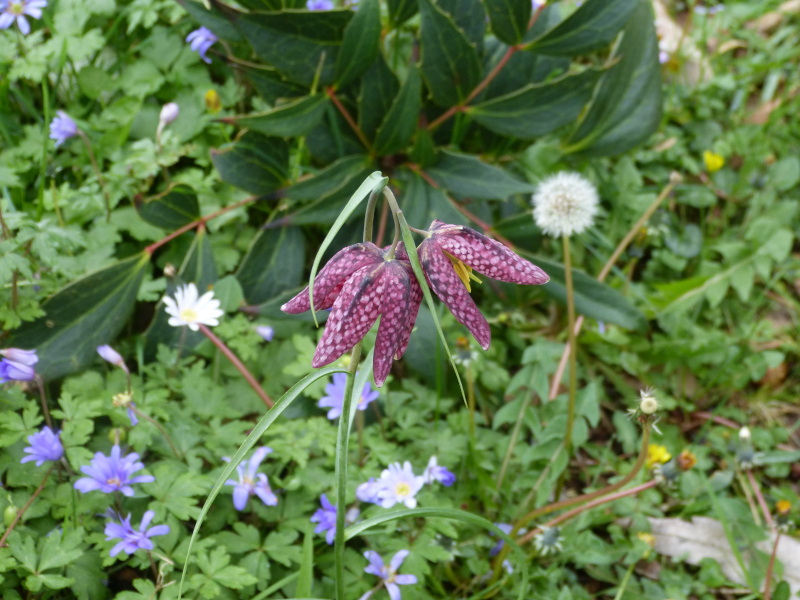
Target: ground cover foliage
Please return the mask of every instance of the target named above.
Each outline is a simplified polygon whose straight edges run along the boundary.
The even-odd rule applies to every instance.
[[[122,598],[285,598],[555,598],[790,598],[800,591],[797,532],[800,443],[796,378],[798,309],[795,244],[798,228],[797,7],[791,2],[739,2],[716,6],[611,0],[542,4],[515,0],[319,1],[3,0],[0,24],[0,321],[3,325],[0,397],[0,585],[4,598]],[[410,227],[426,229],[433,219],[474,228],[542,268],[551,281],[535,286],[500,283],[453,263],[491,328],[492,343],[485,351],[443,305],[423,300],[407,350],[378,390],[371,379],[378,327],[366,334],[351,412],[342,406],[352,365],[347,355],[321,370],[310,366],[328,313],[288,315],[280,310],[338,250],[362,241],[371,190],[389,184]],[[564,244],[532,216],[531,196],[560,171],[575,171],[595,186],[601,203],[593,224]],[[208,327],[187,327],[182,301],[189,283],[219,302],[202,308]],[[378,195],[370,239],[383,248],[395,237],[392,205]],[[581,320],[574,385],[566,362],[570,297]],[[346,528],[333,535],[338,497],[344,497]],[[374,491],[372,479],[391,481],[393,493]],[[575,414],[566,444],[572,390]]]

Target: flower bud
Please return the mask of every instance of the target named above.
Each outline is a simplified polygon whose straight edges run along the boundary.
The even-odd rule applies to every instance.
[[[170,277],[170,278],[175,276],[177,272],[175,266],[168,262],[164,268],[163,272],[166,277]]]
[[[114,395],[112,399],[113,406],[119,408],[127,408],[131,406],[132,402],[132,394],[125,392]]]
[[[18,513],[18,509],[12,505],[10,505],[5,508],[4,513],[3,520],[5,527],[10,527],[16,518]]]
[[[114,428],[110,430],[109,429],[108,438],[112,443],[117,444],[126,440],[126,431],[121,428]]]
[[[745,442],[749,442],[751,438],[751,433],[748,427],[744,426],[739,431],[739,437],[740,441]]]
[[[162,127],[172,123],[176,120],[179,115],[180,110],[178,105],[173,102],[169,102],[162,107],[160,114],[159,122],[159,126]]]
[[[105,360],[110,363],[123,369],[127,373],[129,372],[122,356],[109,345],[98,346],[97,350],[98,354]]]
[[[645,415],[653,415],[659,408],[659,403],[652,394],[652,390],[644,390],[641,392],[640,411]]]
[[[269,326],[257,326],[255,329],[257,334],[261,337],[266,341],[272,341],[274,334],[274,329]]]
[[[218,93],[213,89],[207,91],[204,97],[207,110],[210,112],[215,114],[219,112],[222,108],[221,99]]]

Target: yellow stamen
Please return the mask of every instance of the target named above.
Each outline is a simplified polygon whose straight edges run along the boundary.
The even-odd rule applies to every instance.
[[[397,484],[396,489],[396,494],[399,496],[406,496],[410,494],[411,490],[409,483],[402,482]]]
[[[198,314],[194,309],[190,308],[185,308],[180,311],[179,315],[182,320],[188,323],[192,323],[198,320]]]
[[[471,292],[470,280],[474,281],[478,283],[482,283],[480,279],[473,275],[472,268],[464,263],[459,259],[445,251],[444,252],[445,256],[450,260],[458,277],[464,284],[468,292]]]

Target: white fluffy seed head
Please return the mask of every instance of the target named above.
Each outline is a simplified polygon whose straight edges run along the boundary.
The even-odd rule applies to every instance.
[[[751,437],[751,433],[748,427],[744,426],[746,427],[742,427],[739,431],[739,436],[740,440],[744,442],[748,442],[749,441]]]
[[[594,185],[578,173],[562,171],[542,181],[532,199],[534,220],[544,233],[555,237],[568,236],[582,232],[593,224],[599,201],[598,193]]]
[[[659,403],[653,395],[653,390],[642,390],[641,392],[640,409],[643,414],[648,415],[653,415],[659,408]]]

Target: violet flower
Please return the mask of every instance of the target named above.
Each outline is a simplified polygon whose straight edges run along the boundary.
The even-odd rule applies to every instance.
[[[131,516],[130,514],[124,519],[119,515],[120,523],[112,522],[107,523],[105,529],[106,540],[121,539],[109,552],[112,558],[122,551],[129,555],[133,554],[136,550],[141,549],[148,551],[154,549],[154,544],[149,538],[156,536],[169,534],[171,528],[167,525],[159,525],[147,529],[155,514],[153,511],[146,511],[142,519],[139,531],[135,531],[130,523]]]
[[[438,465],[436,455],[430,457],[430,460],[422,476],[426,484],[430,484],[434,481],[437,481],[448,487],[453,485],[456,480],[455,475],[445,467]]]
[[[331,504],[324,493],[320,500],[322,508],[318,509],[310,519],[312,523],[317,523],[314,533],[319,533],[326,532],[326,541],[329,545],[333,545],[336,531],[336,520],[337,512],[336,505]],[[360,512],[357,508],[353,508],[345,513],[345,524],[353,524],[358,518]]]
[[[212,60],[206,56],[206,53],[211,46],[218,41],[218,37],[208,29],[203,26],[198,29],[191,32],[187,37],[185,41],[191,43],[191,51],[197,51],[200,56],[207,64],[211,64]]]
[[[307,0],[306,5],[307,9],[311,11],[326,11],[334,9],[334,3],[330,0]]]
[[[255,329],[256,333],[263,339],[268,342],[272,341],[274,334],[274,329],[269,326],[256,326]]]
[[[0,350],[0,355],[4,357],[0,361],[0,384],[9,381],[29,381],[34,379],[36,375],[33,367],[39,360],[35,350],[24,350],[16,348],[8,348],[4,350]]]
[[[327,419],[334,420],[342,414],[347,377],[346,373],[335,373],[333,376],[333,382],[326,385],[325,391],[327,395],[320,399],[317,405],[321,408],[330,408],[327,414]],[[379,391],[373,391],[369,382],[366,382],[357,406],[358,410],[364,411],[370,403],[379,397]]]
[[[37,468],[47,461],[60,461],[63,455],[63,447],[58,432],[54,433],[47,425],[42,430],[29,436],[27,440],[30,445],[22,450],[30,455],[21,458],[21,463],[24,463],[35,460]]]
[[[365,558],[371,563],[365,568],[365,572],[376,576],[383,580],[385,586],[391,600],[401,600],[401,594],[398,585],[409,585],[417,583],[417,578],[413,575],[401,575],[397,573],[403,562],[410,552],[407,550],[400,550],[392,557],[388,566],[384,564],[382,557],[375,551],[370,550],[364,553]],[[360,600],[366,600],[371,597],[373,591],[371,590],[361,596]]]
[[[24,36],[30,33],[30,25],[25,17],[28,16],[38,20],[42,15],[41,9],[47,6],[47,0],[0,0],[0,29],[7,29],[16,21],[20,31]]]
[[[276,496],[272,491],[266,475],[256,472],[264,458],[273,450],[263,445],[256,450],[246,466],[242,464],[237,465],[236,470],[240,481],[230,479],[226,481],[225,485],[234,486],[233,495],[234,508],[239,511],[244,510],[251,495],[256,494],[267,506],[275,506],[279,502]]]
[[[89,476],[82,478],[75,482],[74,488],[84,493],[98,489],[104,493],[111,493],[118,490],[125,496],[133,496],[134,491],[130,484],[151,482],[156,479],[150,475],[142,475],[131,478],[132,474],[144,468],[144,464],[139,461],[139,453],[132,453],[122,457],[119,445],[114,445],[108,457],[99,452],[95,454],[89,466],[82,466],[80,471]]]
[[[57,115],[52,121],[50,125],[50,133],[49,138],[55,140],[55,147],[59,146],[68,139],[78,135],[79,130],[76,124],[67,113],[62,110],[58,110]]]
[[[383,483],[379,480],[376,481],[372,476],[368,481],[359,485],[356,491],[356,497],[362,502],[378,504],[380,503],[380,498],[379,496],[380,492],[383,488]]]
[[[122,356],[109,345],[104,345],[97,347],[97,351],[101,358],[110,363],[123,369],[127,374],[129,371]]]

